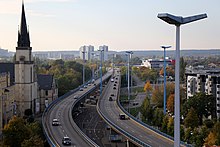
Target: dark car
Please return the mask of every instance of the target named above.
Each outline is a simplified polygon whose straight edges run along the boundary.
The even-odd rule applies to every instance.
[[[67,137],[63,137],[62,142],[63,145],[71,145],[71,139],[70,138],[66,136]]]
[[[113,101],[112,97],[109,97],[109,101]]]

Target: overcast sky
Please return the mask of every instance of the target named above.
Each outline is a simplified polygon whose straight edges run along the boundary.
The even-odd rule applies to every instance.
[[[160,49],[160,45],[171,45],[175,49],[175,26],[170,25],[157,18],[157,14],[165,12],[184,17],[202,13],[207,13],[208,17],[207,19],[202,20],[181,26],[181,49],[220,49],[220,12],[219,8],[220,4],[220,0],[184,0],[180,1],[164,0],[24,0],[25,6],[27,23],[29,26],[31,45],[34,51],[63,50],[78,50],[81,45],[94,45],[96,49],[101,45],[108,45],[111,50],[151,50]],[[21,16],[22,0],[0,0],[0,47],[14,52],[17,45],[17,38],[18,26],[20,23]]]

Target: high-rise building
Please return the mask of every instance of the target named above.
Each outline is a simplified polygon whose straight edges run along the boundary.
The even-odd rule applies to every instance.
[[[108,46],[104,45],[103,46],[99,46],[99,50],[102,50],[103,52],[103,56],[102,54],[103,58],[103,62],[104,61],[108,60]]]
[[[94,46],[91,45],[87,46],[83,45],[85,46],[81,46],[79,50],[80,58],[80,59],[84,59],[83,58],[83,51],[85,55],[84,56],[85,56],[85,60],[91,60],[92,58],[92,54],[94,51]]]

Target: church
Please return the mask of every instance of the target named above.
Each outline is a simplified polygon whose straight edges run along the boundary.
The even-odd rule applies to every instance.
[[[27,28],[26,18],[25,14],[24,3],[22,3],[22,10],[20,27],[18,33],[18,38],[16,50],[14,63],[0,63],[0,130],[6,124],[7,124],[11,117],[14,115],[22,117],[24,116],[26,111],[32,111],[33,115],[42,113],[47,106],[54,100],[58,97],[58,92],[57,83],[53,75],[36,74],[34,60],[32,53],[32,48],[30,45],[30,40],[29,31]]]

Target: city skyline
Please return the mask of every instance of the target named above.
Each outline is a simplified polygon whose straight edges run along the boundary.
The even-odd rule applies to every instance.
[[[169,26],[157,18],[157,14],[165,12],[186,17],[195,14],[207,13],[209,19],[203,20],[199,23],[184,26],[181,30],[181,49],[219,49],[220,47],[218,40],[220,37],[220,29],[218,29],[220,15],[217,7],[220,3],[216,0],[212,1],[212,3],[202,0],[198,2],[187,0],[183,2],[166,2],[159,0],[152,2],[147,2],[143,0],[134,1],[130,0],[126,1],[125,0],[119,1],[114,0],[108,1],[94,0],[91,2],[80,0],[24,0],[26,12],[27,25],[29,26],[31,45],[34,51],[70,50],[78,50],[83,45],[94,45],[96,50],[101,45],[108,45],[110,50],[161,50],[159,45],[171,45],[175,49],[175,31],[173,26]],[[7,49],[14,52],[17,44],[17,39],[18,25],[20,25],[20,17],[22,2],[21,0],[0,0],[0,17],[3,21],[0,25],[0,30],[1,34],[0,39],[0,48]]]

